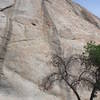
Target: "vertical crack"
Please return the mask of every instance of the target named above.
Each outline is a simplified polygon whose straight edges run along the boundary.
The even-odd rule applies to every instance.
[[[43,16],[43,27],[46,37],[47,35],[48,42],[50,46],[51,50],[51,53],[54,54],[61,56],[62,54],[61,46],[59,38],[57,29],[51,17],[50,16],[46,6],[45,3],[46,0],[42,0],[42,4]]]
[[[1,51],[0,51],[0,79],[5,78],[4,73],[3,73],[3,64],[5,59],[5,56],[7,51],[7,46],[9,42],[12,34],[12,13],[14,12],[12,10],[10,14],[9,13],[7,13],[7,22],[6,23],[5,33],[4,36],[5,38],[2,38],[2,42],[1,43],[2,45],[1,48],[0,47]],[[14,5],[13,5],[14,8]],[[13,8],[12,9],[13,9]],[[8,11],[9,12],[9,11]]]
[[[9,24],[8,28],[9,26],[8,30],[7,35],[6,34],[7,39],[3,39],[1,44],[2,44],[0,55],[0,67],[1,65],[0,70],[0,75],[3,75],[3,70],[2,66],[3,68],[3,63],[5,59],[5,57],[7,50],[7,46],[11,36],[12,24],[12,22],[10,18],[9,20]]]

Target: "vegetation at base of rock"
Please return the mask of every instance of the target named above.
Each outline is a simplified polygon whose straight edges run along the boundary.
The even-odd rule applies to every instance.
[[[77,90],[78,90],[77,87],[78,86],[81,84],[87,86],[85,87],[90,87],[92,90],[90,98],[90,100],[93,100],[96,96],[97,98],[97,91],[100,91],[100,85],[99,87],[100,81],[100,65],[99,67],[100,63],[100,45],[96,45],[95,42],[90,41],[90,43],[89,41],[85,47],[84,46],[85,51],[80,55],[71,55],[67,60],[63,60],[66,59],[57,55],[53,55],[52,60],[52,62],[53,66],[58,68],[58,72],[53,73],[46,77],[43,81],[43,85],[45,90],[47,90],[52,86],[53,82],[57,81],[57,79],[60,83],[62,79],[66,84],[67,85],[69,86],[72,91],[73,91],[77,98],[77,100],[81,100],[81,98]],[[71,63],[76,62],[78,61],[79,59],[81,62],[80,70],[81,68],[82,70],[79,75],[73,76],[69,69],[71,68]],[[84,66],[84,68],[81,67]]]
[[[90,43],[89,41],[85,47],[85,54],[89,54],[87,56],[89,60],[90,60],[93,65],[99,67],[100,65],[100,45],[96,45],[95,42],[90,41]]]
[[[89,70],[91,71],[92,79],[94,80],[93,89],[91,95],[90,100],[93,100],[96,96],[97,98],[97,91],[100,91],[100,45],[96,45],[96,43],[92,41],[90,41],[90,43],[89,41],[85,47],[85,53],[84,51],[83,56],[85,60],[84,61],[86,62],[84,62],[86,66],[87,69],[87,66],[90,66]]]
[[[78,60],[78,56],[77,55],[73,55],[68,58],[66,62],[64,59],[64,58],[58,55],[53,55],[52,60],[52,62],[53,66],[57,68],[58,70],[58,72],[53,73],[49,75],[43,80],[43,84],[42,85],[46,91],[47,90],[50,89],[53,83],[58,80],[60,82],[64,81],[67,86],[71,89],[76,96],[77,98],[77,100],[81,100],[79,95],[75,87],[74,81],[76,80],[72,80],[74,76],[70,73],[69,68],[70,70],[70,64],[73,63],[73,62]]]

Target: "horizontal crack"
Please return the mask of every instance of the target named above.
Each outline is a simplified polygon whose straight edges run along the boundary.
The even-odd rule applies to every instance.
[[[14,6],[14,5],[14,4],[1,9],[0,11],[3,11],[10,8]]]
[[[16,43],[19,42],[30,41],[35,40],[33,39],[22,39],[24,40],[12,41],[8,44]]]

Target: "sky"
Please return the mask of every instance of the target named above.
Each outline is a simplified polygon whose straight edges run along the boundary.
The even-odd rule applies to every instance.
[[[100,0],[72,0],[78,3],[89,10],[91,12],[100,18]]]

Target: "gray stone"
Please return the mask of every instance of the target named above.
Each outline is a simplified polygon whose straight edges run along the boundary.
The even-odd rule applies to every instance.
[[[70,0],[43,0],[30,0],[0,0],[0,10],[3,12],[0,12],[0,57],[2,57],[3,58],[0,64],[0,72],[3,76],[2,78],[1,76],[0,87],[0,100],[77,100],[75,96],[72,91],[70,91],[69,87],[65,87],[64,84],[60,84],[55,82],[51,89],[48,91],[43,91],[41,85],[42,82],[45,77],[51,73],[56,71],[56,68],[52,65],[51,60],[52,55],[54,54],[63,55],[64,57],[68,57],[72,54],[80,54],[83,50],[84,45],[89,41],[92,40],[97,42],[95,43],[100,43],[100,19],[95,16],[79,5],[75,3]],[[90,92],[89,90],[85,91],[84,89],[80,89],[79,91],[83,100],[87,100],[89,98]],[[79,69],[77,68],[73,67],[73,71],[76,72],[75,69]],[[97,100],[99,100],[100,98],[99,96]],[[5,11],[3,10],[8,9]],[[10,9],[8,8],[11,7]]]

